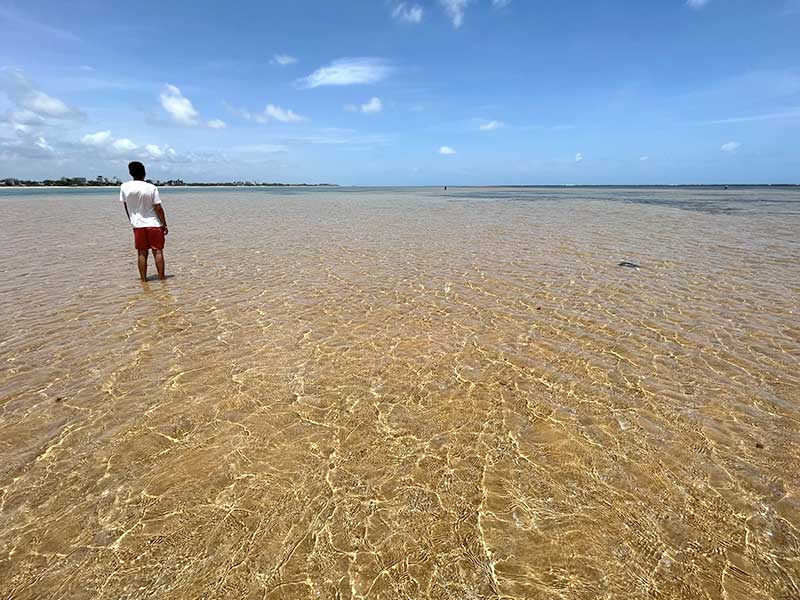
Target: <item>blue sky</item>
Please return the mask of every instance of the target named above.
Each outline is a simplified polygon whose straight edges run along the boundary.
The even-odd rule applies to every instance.
[[[88,0],[76,2],[0,1],[0,177],[126,176],[127,160],[142,159],[152,178],[327,182],[356,185],[693,183],[800,182],[800,0],[628,0],[553,2],[533,0],[320,0],[209,2]]]

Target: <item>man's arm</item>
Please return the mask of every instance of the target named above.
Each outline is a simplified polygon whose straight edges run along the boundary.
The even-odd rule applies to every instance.
[[[119,201],[123,203],[127,217],[128,217],[128,221],[129,225],[131,223],[130,216],[127,205],[125,195],[121,186],[120,190]]]
[[[157,215],[161,222],[161,227],[165,235],[168,235],[168,230],[166,218],[164,211],[161,204],[155,204],[154,209]]]

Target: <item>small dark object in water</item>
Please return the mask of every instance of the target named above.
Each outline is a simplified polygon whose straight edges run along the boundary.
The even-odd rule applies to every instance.
[[[637,264],[632,262],[626,261],[622,261],[618,263],[618,266],[631,268],[635,268],[637,269],[641,267]]]
[[[764,445],[762,443],[758,442],[754,445],[759,449],[763,449],[764,447]]]
[[[541,307],[537,307],[536,310],[541,310]]]
[[[63,397],[57,397],[56,399],[55,397],[55,402],[58,403],[62,402],[63,401]]]

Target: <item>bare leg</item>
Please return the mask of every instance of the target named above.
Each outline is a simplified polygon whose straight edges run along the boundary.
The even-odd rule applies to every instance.
[[[164,261],[163,250],[154,249],[153,251],[157,270],[158,274],[160,280],[165,280],[165,265]]]
[[[144,282],[146,281],[147,272],[147,268],[148,250],[147,249],[143,250],[138,250],[138,268],[140,276],[141,281]]]

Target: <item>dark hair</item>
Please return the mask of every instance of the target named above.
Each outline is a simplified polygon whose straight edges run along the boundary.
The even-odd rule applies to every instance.
[[[146,174],[145,168],[142,162],[134,161],[129,163],[128,167],[130,175],[136,179],[144,179]]]

